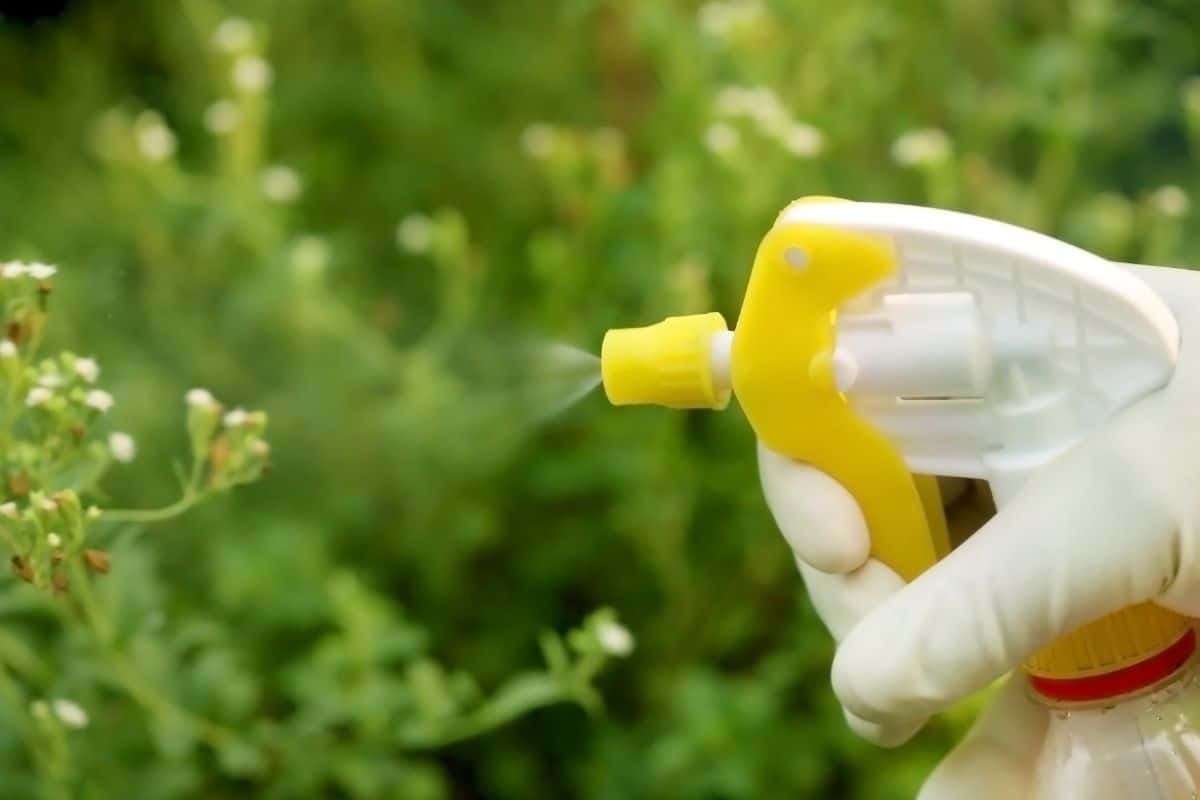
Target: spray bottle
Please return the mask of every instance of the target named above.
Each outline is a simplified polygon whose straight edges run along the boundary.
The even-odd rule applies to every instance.
[[[987,480],[1000,508],[1044,465],[1124,408],[1169,381],[1179,351],[1179,327],[1161,299],[1128,272],[1090,253],[1029,230],[961,213],[914,206],[807,197],[785,208],[758,248],[735,331],[717,313],[669,318],[653,326],[608,331],[601,355],[604,388],[612,404],[723,409],[735,393],[749,423],[765,446],[830,473],[858,500],[870,530],[873,555],[910,581],[948,552],[949,542],[935,475]],[[1192,673],[1197,641],[1192,620],[1147,602],[1098,619],[1033,655],[1023,666],[1031,697],[1046,708],[1051,720],[1031,795],[1038,800],[1129,798],[1195,798],[1200,790],[1200,692]]]

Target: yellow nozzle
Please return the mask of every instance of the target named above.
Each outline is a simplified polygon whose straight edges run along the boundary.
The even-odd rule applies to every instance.
[[[645,327],[609,330],[604,338],[601,354],[603,384],[609,401],[615,405],[654,404],[674,408],[698,408],[723,409],[731,399],[728,379],[713,375],[713,336],[729,329],[719,312],[668,318],[657,324]]]

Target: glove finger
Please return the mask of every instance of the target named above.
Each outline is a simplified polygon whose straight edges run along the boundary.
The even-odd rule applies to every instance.
[[[967,797],[976,800],[1005,800],[1028,796],[1033,774],[1044,739],[1048,723],[1046,710],[1028,700],[1024,678],[1014,675],[966,736],[936,768],[919,793],[918,800],[960,800]]]
[[[846,573],[861,567],[870,555],[870,540],[865,520],[856,502],[847,490],[831,477],[813,467],[778,454],[759,444],[759,459],[761,479],[767,503],[783,535],[791,547],[797,559],[827,573]]]
[[[913,738],[928,722],[928,718],[903,722],[875,723],[860,719],[847,710],[843,709],[843,713],[848,726],[859,737],[880,747],[887,748],[896,748],[905,744]]]
[[[814,608],[835,639],[839,641],[868,613],[904,586],[903,581],[894,571],[875,559],[869,559],[863,566],[851,573],[840,575],[824,573],[798,560],[798,567]],[[848,726],[860,737],[882,747],[898,747],[912,738],[927,723],[927,718],[890,722],[883,724],[866,721],[846,711],[845,716]]]
[[[1178,567],[1177,529],[1159,497],[1138,473],[1139,455],[1126,452],[1126,439],[1146,433],[1136,416],[1130,429],[1120,424],[1091,438],[1039,472],[1005,509],[951,554],[866,617],[845,637],[835,659],[833,683],[842,704],[863,719],[879,722],[930,715],[992,682],[1026,657],[1059,636],[1106,613],[1155,597],[1172,584]],[[1148,419],[1152,423],[1159,410],[1147,406]]]
[[[802,561],[796,561],[811,601],[817,613],[836,641],[841,642],[863,618],[903,587],[904,583],[898,574],[878,560],[870,559],[859,568],[846,574],[832,574],[821,571]]]

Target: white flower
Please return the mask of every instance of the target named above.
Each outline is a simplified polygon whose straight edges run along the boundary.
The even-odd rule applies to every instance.
[[[221,99],[210,105],[204,112],[204,123],[207,130],[215,135],[222,135],[232,132],[241,121],[241,113],[237,104],[228,99]]]
[[[223,422],[226,427],[231,428],[239,427],[245,424],[248,420],[248,414],[243,408],[235,408],[224,416]]]
[[[1156,209],[1165,216],[1175,218],[1186,215],[1190,207],[1190,199],[1187,193],[1180,187],[1176,185],[1165,185],[1154,191],[1151,197],[1151,201]]]
[[[133,437],[127,433],[118,431],[110,434],[108,438],[108,442],[109,450],[114,460],[120,463],[129,463],[136,457],[136,443]]]
[[[0,266],[0,277],[7,279],[14,279],[27,276],[39,280],[46,280],[57,274],[57,267],[43,262],[35,262],[9,261]]]
[[[5,339],[0,342],[0,358],[15,358],[18,354],[17,346],[10,339]]]
[[[824,147],[824,137],[821,131],[809,124],[796,122],[791,124],[781,138],[781,142],[785,149],[797,157],[806,158],[814,157],[820,154]]]
[[[60,508],[57,502],[51,498],[47,497],[42,497],[37,500],[38,507],[43,511],[47,513],[54,513]]]
[[[731,19],[727,4],[722,2],[710,2],[704,4],[699,10],[697,15],[700,28],[706,33],[716,36],[721,36],[727,33],[731,26]]]
[[[204,408],[210,408],[216,406],[217,402],[212,394],[207,389],[201,388],[193,388],[186,393],[186,404],[191,407]]]
[[[0,504],[0,515],[10,519],[17,519],[19,516],[18,508],[15,502],[10,501]]]
[[[104,413],[111,409],[115,403],[114,399],[111,394],[103,390],[95,389],[88,392],[84,399],[84,404],[89,407],[102,413]]]
[[[725,37],[740,28],[754,22],[763,15],[763,5],[757,0],[728,0],[724,2],[708,2],[699,9],[697,17],[699,26],[703,32],[716,37]]]
[[[716,110],[720,116],[751,119],[763,134],[777,140],[792,154],[802,157],[813,157],[823,150],[824,138],[820,131],[811,125],[794,120],[774,90],[764,86],[753,87],[727,86],[719,90],[715,102]]]
[[[740,116],[748,113],[749,105],[748,90],[741,86],[735,85],[728,85],[719,88],[715,101],[715,106],[718,113],[727,116]]]
[[[54,532],[47,533],[47,543],[50,548],[56,549],[62,546],[62,540],[60,535]]]
[[[553,126],[543,123],[535,123],[526,127],[522,133],[521,138],[522,147],[529,156],[539,160],[547,158],[552,154],[557,137],[557,132]]]
[[[138,150],[145,159],[152,162],[161,162],[169,159],[175,154],[177,147],[177,140],[175,135],[157,112],[147,111],[140,114],[135,122],[134,131],[136,145]]]
[[[300,277],[307,278],[317,276],[324,272],[328,265],[330,257],[330,249],[328,244],[321,236],[308,235],[299,238],[292,247],[291,254],[291,265],[294,272]]]
[[[926,128],[906,132],[896,139],[891,148],[892,159],[898,164],[904,166],[916,166],[936,164],[945,161],[951,154],[951,142],[948,136],[943,130],[935,128]]]
[[[93,383],[98,379],[100,372],[100,368],[97,361],[93,358],[89,357],[75,359],[74,368],[75,373],[81,378],[88,383]]]
[[[602,649],[611,656],[625,657],[631,654],[635,645],[634,637],[628,629],[616,622],[604,622],[597,627],[596,632],[597,638]]]
[[[219,50],[228,53],[235,53],[247,50],[254,42],[254,28],[245,18],[231,17],[222,21],[213,32],[212,39],[213,46]]]
[[[707,148],[716,155],[726,155],[737,149],[740,143],[740,135],[737,129],[727,123],[720,122],[709,125],[704,135],[704,141]]]
[[[785,130],[787,125],[791,122],[791,118],[775,91],[768,87],[760,86],[747,89],[745,98],[746,108],[746,114],[756,121],[766,134],[775,135]]]
[[[270,63],[258,56],[241,56],[234,62],[231,75],[234,86],[239,90],[248,94],[257,94],[268,88],[272,80],[273,71]]]
[[[31,277],[37,280],[47,280],[52,277],[57,273],[57,268],[52,265],[40,262],[36,262],[26,265],[26,273]]]
[[[53,393],[50,389],[43,386],[34,386],[28,393],[25,401],[27,406],[32,407],[38,407],[43,405],[53,397]]]
[[[44,387],[52,389],[61,387],[64,383],[64,379],[59,375],[55,373],[47,373],[39,376],[36,382],[38,386]]]
[[[415,254],[419,254],[427,252],[432,244],[433,236],[433,226],[431,220],[423,214],[415,213],[404,218],[397,227],[396,234],[397,243],[402,250]]]
[[[68,699],[59,698],[52,701],[51,705],[55,714],[65,727],[73,729],[83,729],[89,724],[89,717],[85,710],[78,704]]]
[[[261,187],[264,195],[270,200],[280,203],[287,203],[296,199],[302,191],[302,184],[299,174],[290,167],[282,165],[272,165],[264,170],[261,176]]]

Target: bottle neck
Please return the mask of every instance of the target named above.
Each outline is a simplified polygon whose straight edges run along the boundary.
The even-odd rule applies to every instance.
[[[1155,655],[1113,671],[1080,677],[1056,678],[1034,675],[1029,675],[1029,683],[1034,692],[1043,703],[1054,706],[1060,705],[1097,704],[1142,694],[1174,679],[1190,662],[1197,649],[1196,630],[1189,628],[1176,642]]]

